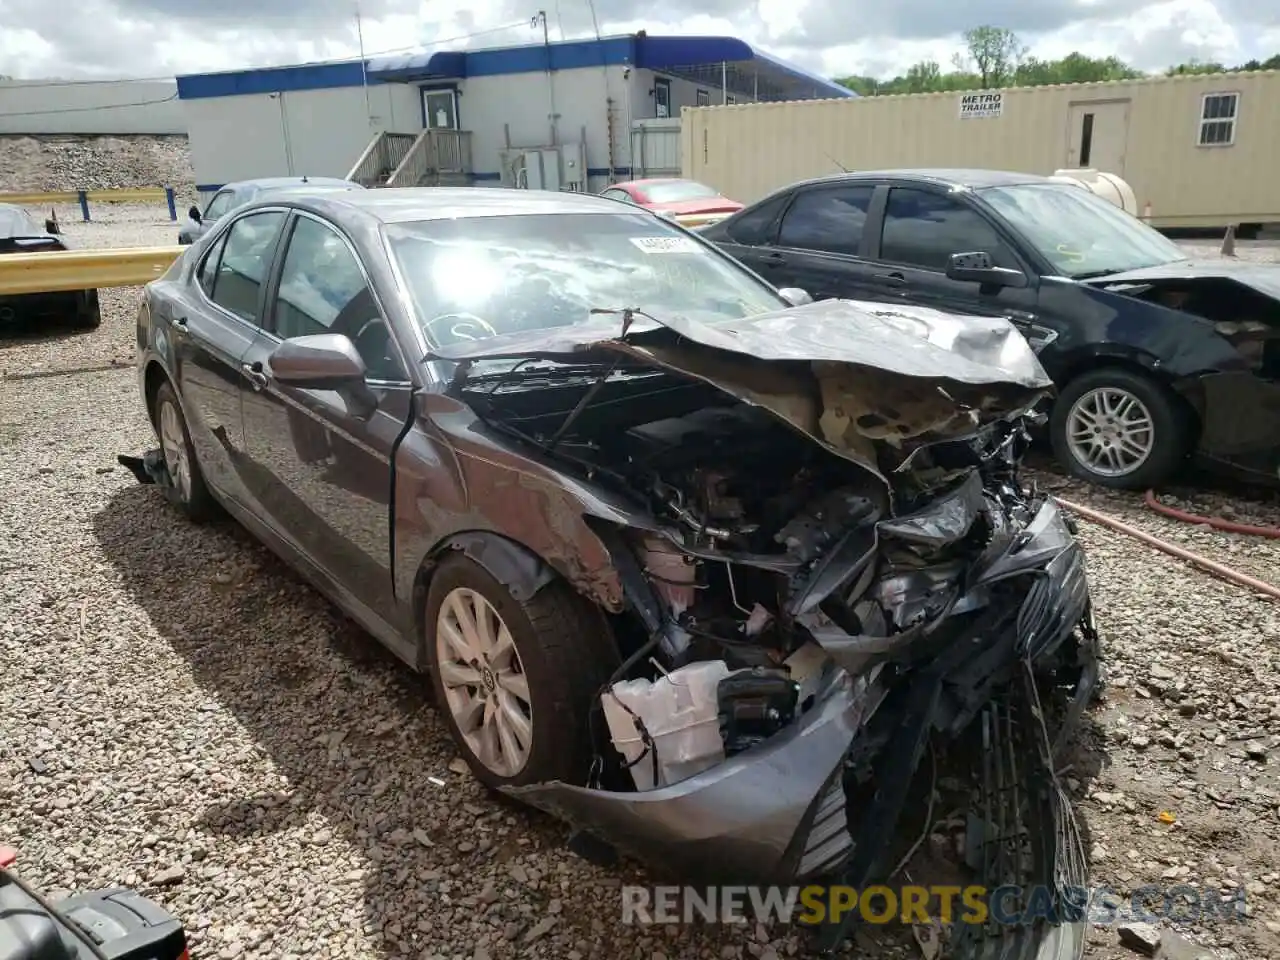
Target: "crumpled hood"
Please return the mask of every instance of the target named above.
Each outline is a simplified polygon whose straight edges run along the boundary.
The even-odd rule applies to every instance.
[[[452,361],[540,358],[564,362],[621,355],[720,387],[736,398],[764,407],[834,451],[876,471],[875,441],[897,446],[909,439],[941,440],[971,436],[989,422],[1025,412],[1053,385],[1023,336],[1004,318],[957,315],[926,308],[839,300],[826,300],[738,320],[704,323],[684,317],[667,317],[656,323],[639,317],[624,334],[619,316],[594,317],[582,323],[454,344],[431,351],[430,358]]]
[[[1104,287],[1120,284],[1137,284],[1161,280],[1191,280],[1222,279],[1234,281],[1252,288],[1265,295],[1280,300],[1280,264],[1222,258],[1201,258],[1181,261],[1092,278],[1084,282],[1091,286]]]

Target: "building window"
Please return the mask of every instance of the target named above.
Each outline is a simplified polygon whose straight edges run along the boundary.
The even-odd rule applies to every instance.
[[[696,106],[707,106],[710,102],[710,96],[708,91],[703,89],[698,89],[696,92]]]
[[[1202,97],[1198,142],[1199,146],[1232,146],[1235,138],[1235,127],[1238,116],[1239,93],[1208,93]]]
[[[671,114],[671,85],[669,80],[663,79],[656,79],[654,84],[655,118],[669,118]]]

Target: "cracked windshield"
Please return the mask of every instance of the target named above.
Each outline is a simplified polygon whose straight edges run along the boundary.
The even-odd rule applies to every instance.
[[[427,343],[436,346],[564,326],[587,321],[591,310],[635,308],[658,318],[683,317],[707,323],[736,319],[784,308],[788,305],[767,286],[693,238],[650,215],[639,213],[529,215],[428,221],[387,226],[388,239],[411,295],[415,313]]]
[[[1186,252],[1152,228],[1114,205],[1079,187],[1057,184],[1024,184],[983,189],[979,195],[1008,221],[1013,228],[1024,235],[1061,275],[1075,279],[1083,279],[1158,265],[1186,259]]]

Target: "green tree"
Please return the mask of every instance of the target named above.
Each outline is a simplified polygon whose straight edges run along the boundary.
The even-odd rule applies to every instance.
[[[983,25],[965,33],[966,51],[953,55],[951,71],[944,71],[938,62],[930,60],[913,64],[903,73],[888,79],[857,75],[841,78],[836,81],[863,96],[972,90],[1003,86],[1031,86],[1112,81],[1140,78],[1147,75],[1115,57],[1095,58],[1075,51],[1058,60],[1046,60],[1030,55],[1013,31]],[[1167,68],[1165,75],[1201,75],[1253,70],[1280,70],[1280,53],[1262,61],[1254,59],[1235,67],[1192,61]]]
[[[1019,64],[1029,51],[1012,30],[983,24],[965,32],[964,37],[968,57],[976,69],[983,89],[1003,86],[1013,82]]]

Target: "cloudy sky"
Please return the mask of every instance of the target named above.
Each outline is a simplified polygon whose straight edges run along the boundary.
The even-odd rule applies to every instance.
[[[1153,70],[1191,59],[1237,62],[1280,53],[1280,0],[839,0],[672,0],[654,7],[637,0],[593,0],[601,33],[633,32],[734,35],[828,77],[855,73],[889,77],[916,61],[932,58],[948,66],[963,30],[983,23],[1013,28],[1036,55],[1051,59],[1076,49],[1092,55],[1116,55],[1141,68]],[[91,78],[148,77],[356,55],[355,0],[0,0],[0,74],[24,78]],[[456,0],[360,0],[367,53],[504,45],[540,41],[542,32],[529,22],[545,7],[552,38],[588,36],[593,30],[591,0],[473,0],[462,13]]]

